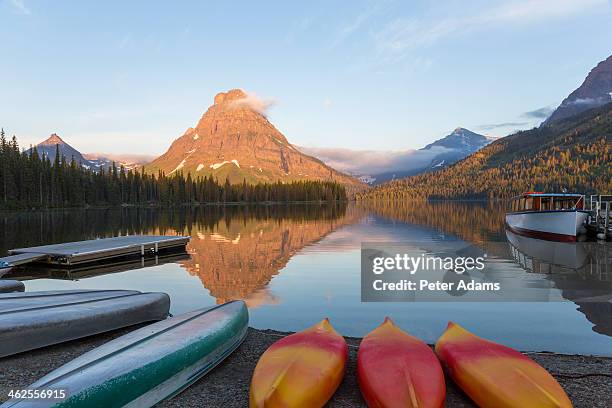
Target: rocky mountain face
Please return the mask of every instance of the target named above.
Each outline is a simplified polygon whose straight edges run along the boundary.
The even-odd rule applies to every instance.
[[[595,108],[612,102],[612,55],[605,60],[600,62],[587,76],[582,85],[572,92],[568,97],[564,99],[559,107],[544,121],[543,125],[546,126],[565,119],[569,118],[587,110]]]
[[[493,139],[487,137],[476,133],[462,127],[458,127],[450,134],[418,150],[415,154],[432,154],[432,158],[427,165],[407,170],[398,169],[383,173],[370,176],[371,184],[378,184],[395,179],[403,178],[430,171],[437,171],[462,159],[479,150],[493,141]]]
[[[215,95],[213,104],[204,114],[195,127],[187,129],[184,135],[175,140],[166,153],[144,167],[146,172],[155,172],[162,171],[167,175],[180,171],[184,174],[191,173],[192,177],[212,176],[221,181],[228,179],[232,183],[242,183],[245,179],[248,183],[306,180],[332,180],[356,188],[365,186],[359,180],[334,170],[319,160],[298,151],[268,120],[265,115],[253,102],[251,96],[238,88]]]

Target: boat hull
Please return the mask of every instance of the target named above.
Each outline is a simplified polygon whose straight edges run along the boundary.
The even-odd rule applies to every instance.
[[[577,210],[559,210],[557,211],[538,211],[507,213],[505,219],[507,227],[515,233],[540,239],[559,241],[566,241],[570,242],[575,241],[579,230],[588,216],[588,212]]]
[[[70,290],[3,294],[0,299],[0,357],[6,356],[67,341],[146,322],[165,319],[168,315],[170,303],[168,295],[164,293],[142,293],[137,291],[117,290]]]
[[[387,318],[383,324],[368,334],[362,341],[359,347],[357,362],[359,386],[368,407],[389,408],[440,408],[444,406],[446,390],[443,371],[435,354],[427,344],[403,331]]]
[[[348,355],[348,347],[343,337],[336,332],[326,319],[308,329],[283,338],[269,347],[261,357],[254,371],[250,389],[250,408],[299,408],[303,407],[314,408],[323,407],[332,396],[342,380]]]
[[[11,400],[0,407],[48,407],[57,404],[62,407],[149,407],[177,394],[207,373],[234,351],[246,337],[248,325],[248,312],[243,301],[237,301],[211,308],[198,310],[164,320],[134,331],[101,346],[62,366],[28,387],[28,389],[67,389],[70,396],[64,401],[34,400]]]
[[[539,408],[544,407],[571,408],[572,404],[561,386],[546,370],[528,357],[513,349],[478,337],[454,323],[450,322],[447,329],[436,343],[435,351],[452,379],[480,408]]]

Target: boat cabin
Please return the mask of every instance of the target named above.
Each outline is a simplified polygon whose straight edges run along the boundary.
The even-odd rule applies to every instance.
[[[535,192],[526,192],[519,196],[513,197],[509,203],[508,212],[531,212],[552,211],[575,210],[584,210],[584,196],[579,194],[559,194]]]

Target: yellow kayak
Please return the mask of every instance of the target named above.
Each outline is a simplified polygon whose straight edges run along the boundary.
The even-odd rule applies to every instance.
[[[281,339],[268,348],[261,357],[254,371],[250,389],[250,408],[276,407],[291,408],[299,407],[310,408],[323,407],[333,395],[342,380],[348,355],[348,347],[343,337],[334,330],[327,318],[317,324],[301,332],[296,333]]]
[[[478,406],[484,408],[571,408],[572,404],[563,389],[548,371],[526,356],[511,348],[478,337],[453,322],[449,322],[447,329],[436,343],[435,351],[451,377]]]

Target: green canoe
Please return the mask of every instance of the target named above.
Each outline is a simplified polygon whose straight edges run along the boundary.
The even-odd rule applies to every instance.
[[[5,403],[1,407],[133,407],[148,407],[179,393],[211,370],[238,347],[246,336],[248,324],[248,311],[244,302],[236,301],[211,308],[198,310],[164,320],[137,330],[103,345],[77,358],[47,375],[27,388],[31,390],[65,390],[65,399],[13,399]]]

